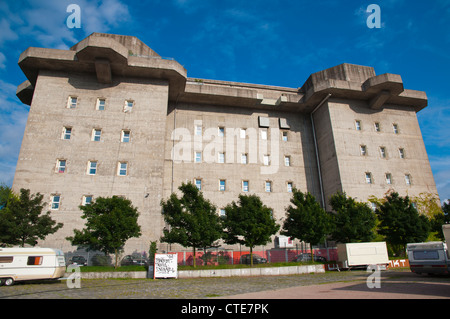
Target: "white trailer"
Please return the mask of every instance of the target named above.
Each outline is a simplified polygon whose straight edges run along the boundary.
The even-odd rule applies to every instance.
[[[0,285],[4,285],[11,286],[16,281],[49,279],[57,279],[63,277],[66,271],[64,254],[61,250],[46,248],[0,248]]]
[[[386,244],[385,242],[367,242],[363,243],[345,243],[337,245],[338,257],[338,266],[345,269],[358,268],[366,268],[370,265],[376,266],[383,270],[387,269],[389,262]]]
[[[407,252],[411,271],[418,274],[426,273],[429,274],[448,274],[450,265],[447,247],[446,243],[438,241],[437,242],[415,243],[407,243]]]

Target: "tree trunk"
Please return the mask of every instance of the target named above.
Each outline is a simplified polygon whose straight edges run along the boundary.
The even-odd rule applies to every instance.
[[[193,265],[195,269],[196,267],[196,249],[197,248],[193,247]]]
[[[253,249],[254,248],[250,247],[250,255],[251,267],[253,267]]]
[[[118,250],[116,249],[114,250],[115,256],[115,266],[114,266],[116,270],[118,267]]]

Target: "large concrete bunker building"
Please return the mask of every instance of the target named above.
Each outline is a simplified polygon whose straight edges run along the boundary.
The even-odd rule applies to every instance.
[[[241,193],[258,194],[277,220],[283,219],[293,187],[310,192],[326,207],[330,196],[340,190],[361,201],[366,201],[370,195],[381,197],[390,189],[413,196],[424,192],[438,194],[415,113],[428,106],[425,92],[404,89],[401,76],[393,74],[376,75],[372,67],[343,64],[312,74],[299,89],[221,81],[188,78],[186,69],[174,60],[162,58],[136,37],[94,33],[68,50],[62,50],[30,47],[21,54],[18,64],[28,79],[18,87],[17,95],[30,109],[12,189],[28,188],[34,193],[43,193],[54,218],[65,226],[40,244],[70,250],[74,249],[65,238],[84,226],[79,205],[87,204],[97,197],[119,195],[130,199],[140,212],[139,222],[142,228],[142,237],[127,241],[126,251],[147,250],[149,242],[160,238],[164,224],[161,214],[160,200],[166,198],[184,182],[191,181],[218,207],[218,214]]]

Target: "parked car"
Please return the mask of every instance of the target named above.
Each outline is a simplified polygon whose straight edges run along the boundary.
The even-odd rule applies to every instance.
[[[311,254],[309,253],[303,253],[301,254],[296,256],[293,261],[298,262],[311,261]],[[319,262],[326,262],[326,258],[322,256],[314,254],[314,261]]]
[[[75,264],[81,266],[87,266],[87,260],[82,256],[73,256],[73,257],[69,259],[69,265],[71,264]]]
[[[267,263],[267,259],[255,254],[253,254],[253,264],[256,264]],[[246,254],[241,256],[240,261],[241,264],[251,264],[250,255],[251,254]]]
[[[126,255],[121,261],[121,266],[138,265],[144,265],[148,264],[148,260],[147,259],[143,257],[130,255]]]

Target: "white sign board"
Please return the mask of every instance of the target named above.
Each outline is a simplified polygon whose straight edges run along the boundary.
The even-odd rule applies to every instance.
[[[166,254],[155,254],[154,263],[154,279],[159,278],[177,278],[177,253],[168,253]]]

